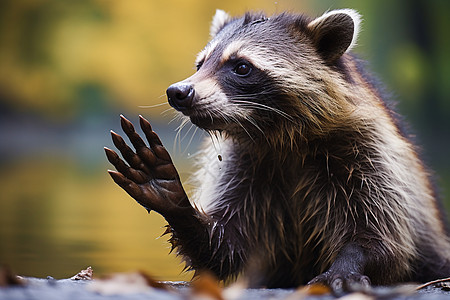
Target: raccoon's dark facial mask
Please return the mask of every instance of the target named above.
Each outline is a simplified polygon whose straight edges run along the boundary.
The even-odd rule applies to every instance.
[[[190,119],[196,125],[203,129],[210,130],[229,130],[239,127],[257,127],[255,119],[255,107],[262,108],[265,113],[268,109],[264,103],[264,99],[274,99],[282,93],[276,88],[277,84],[267,73],[257,67],[247,59],[243,57],[232,55],[219,64],[212,58],[198,64],[198,70],[194,75],[183,81],[173,84],[168,88],[167,93],[170,105]],[[253,126],[247,126],[249,122],[254,122]]]
[[[269,19],[259,14],[247,14],[241,18],[232,18],[222,11],[217,12],[211,27],[212,39],[199,54],[197,60],[197,72],[189,78],[170,86],[167,90],[168,100],[171,106],[186,116],[199,127],[208,130],[229,130],[241,127],[245,132],[255,129],[262,132],[261,123],[269,126],[279,118],[290,119],[292,105],[283,99],[291,97],[294,89],[309,82],[291,78],[311,78],[308,73],[306,77],[298,70],[302,65],[300,61],[296,62],[299,52],[283,50],[284,43],[289,43],[290,48],[297,47],[296,43],[301,38],[305,43],[308,54],[300,53],[304,60],[311,55],[320,63],[320,56],[324,64],[332,64],[348,50],[354,42],[357,31],[357,18],[350,15],[352,11],[342,10],[328,13],[314,20],[301,16],[282,14]],[[287,92],[286,86],[290,87]]]
[[[243,96],[250,94],[255,95],[257,92],[257,88],[262,80],[261,72],[254,67],[250,62],[242,59],[230,59],[223,64],[219,70],[214,70],[214,76],[210,75],[212,71],[206,66],[199,65],[197,73],[185,80],[171,85],[167,90],[168,100],[171,106],[188,117],[193,123],[201,128],[209,130],[222,130],[237,123],[246,118],[243,108],[239,109],[233,105],[232,99],[235,98],[239,101],[244,101]]]

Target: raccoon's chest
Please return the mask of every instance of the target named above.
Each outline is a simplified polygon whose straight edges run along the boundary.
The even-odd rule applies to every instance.
[[[214,145],[208,144],[204,147],[200,157],[200,170],[195,174],[198,187],[193,202],[201,211],[210,214],[221,213],[225,210],[237,210],[244,209],[248,212],[255,209],[257,213],[266,214],[261,210],[289,210],[290,202],[295,191],[297,178],[302,173],[298,171],[297,160],[282,161],[269,157],[258,157],[256,153],[237,147],[229,141],[223,140]]]

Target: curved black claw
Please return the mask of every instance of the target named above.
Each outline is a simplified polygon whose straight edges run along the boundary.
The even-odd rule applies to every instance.
[[[140,116],[140,125],[146,137],[149,147],[144,141],[136,132],[132,123],[121,115],[121,126],[133,146],[134,150],[128,146],[122,137],[111,130],[111,136],[114,144],[119,151],[123,158],[122,160],[115,151],[105,147],[105,151],[108,161],[115,167],[117,171],[108,171],[115,183],[121,187],[139,203],[148,210],[154,210],[166,217],[178,214],[191,206],[182,185],[177,171],[173,164],[169,154],[147,120]]]

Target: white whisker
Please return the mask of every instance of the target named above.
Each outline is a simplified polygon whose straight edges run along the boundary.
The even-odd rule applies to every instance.
[[[169,125],[170,124],[177,120],[177,121],[179,120],[183,121],[184,120],[184,116],[180,114],[176,111],[174,111],[174,115],[172,119],[172,120],[169,121]]]
[[[195,125],[191,123],[191,124],[188,129],[184,135],[184,137],[182,137],[181,142],[183,142],[192,129],[192,128],[196,127]]]
[[[141,105],[137,107],[142,108],[144,109],[157,107],[165,105],[166,105],[170,104],[168,102],[164,102],[162,103],[161,103],[153,105]]]
[[[170,112],[172,112],[176,114],[178,113],[171,107],[169,107],[169,108],[161,112],[162,117],[163,116],[165,116]]]
[[[182,154],[186,154],[185,153],[189,148],[196,134],[199,127],[195,126],[194,132],[193,132],[191,137],[188,143],[188,144]],[[188,130],[192,130],[191,129],[194,125],[192,124],[191,128]]]
[[[189,119],[187,118],[183,118],[179,115],[177,115],[173,120],[177,119],[177,118],[181,119],[181,123],[180,124],[176,129],[176,133],[173,146],[173,151],[174,153],[177,152],[177,143],[178,145],[178,150],[180,154],[181,152],[181,140],[182,142],[181,134],[184,127],[189,123]]]

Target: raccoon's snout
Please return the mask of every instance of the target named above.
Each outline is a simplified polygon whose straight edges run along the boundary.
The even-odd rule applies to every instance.
[[[184,83],[177,83],[170,85],[166,92],[167,93],[168,101],[171,106],[177,110],[182,112],[191,108],[195,93],[195,91],[192,85]]]

